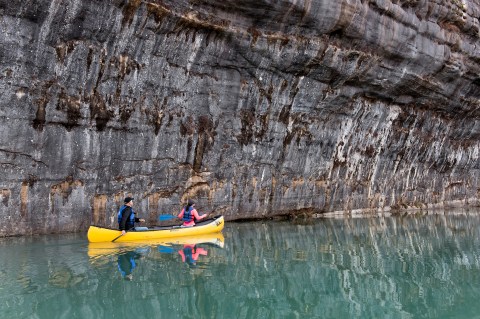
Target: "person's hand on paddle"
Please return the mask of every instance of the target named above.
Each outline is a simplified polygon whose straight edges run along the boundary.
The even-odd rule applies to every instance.
[[[145,222],[145,219],[141,218],[137,220],[140,222]],[[124,231],[123,229],[122,232],[121,236],[125,235],[126,233],[125,229]]]

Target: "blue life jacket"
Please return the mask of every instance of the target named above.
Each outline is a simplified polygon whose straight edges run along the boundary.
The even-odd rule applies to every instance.
[[[133,254],[128,254],[127,252],[127,255],[119,255],[118,260],[117,258],[118,269],[122,276],[123,277],[132,273],[136,266],[135,259]],[[128,264],[125,263],[126,259],[128,260]]]
[[[128,206],[124,205],[119,209],[119,211],[117,216],[118,218],[118,223],[120,224],[122,219],[123,213]],[[127,221],[126,223],[132,226],[134,225],[135,221],[135,215],[133,209],[132,207],[130,217]]]
[[[193,208],[191,205],[188,209],[185,207],[183,216],[182,220],[185,222],[189,222],[193,220],[194,217],[192,213]]]

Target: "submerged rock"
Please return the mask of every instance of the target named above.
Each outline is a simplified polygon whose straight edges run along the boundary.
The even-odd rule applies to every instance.
[[[136,197],[135,208],[152,224],[159,214],[176,212],[187,198],[195,198],[201,211],[225,214],[226,220],[343,211],[388,211],[396,209],[478,205],[480,77],[479,4],[475,1],[402,0],[208,1],[197,0],[153,1],[37,1],[33,4],[0,0],[2,32],[0,58],[1,93],[0,124],[0,236],[86,230],[89,224],[116,225],[116,211],[127,193]]]

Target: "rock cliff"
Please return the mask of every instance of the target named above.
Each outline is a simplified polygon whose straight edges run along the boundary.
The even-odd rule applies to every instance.
[[[405,209],[479,205],[480,99],[480,2],[476,0],[221,0],[208,0],[10,1],[0,0],[0,95],[0,236],[52,232],[85,231],[90,223],[111,226],[116,224],[116,212],[126,194],[136,197],[135,208],[152,224],[159,214],[175,212],[188,197],[196,200],[201,211],[222,213],[229,219],[336,212],[378,212]]]

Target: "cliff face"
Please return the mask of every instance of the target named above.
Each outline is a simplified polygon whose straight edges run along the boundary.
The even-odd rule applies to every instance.
[[[290,214],[344,211],[385,211],[410,207],[423,208],[478,204],[480,127],[480,3],[476,0],[320,0],[286,1],[261,0],[81,1],[40,0],[26,3],[0,0],[2,35],[0,39],[0,218],[0,235],[86,230],[90,223],[112,226],[116,224],[116,211],[127,194],[135,196],[137,210],[152,223],[159,214],[175,212],[186,198],[196,199],[201,211],[214,211],[232,219]]]

